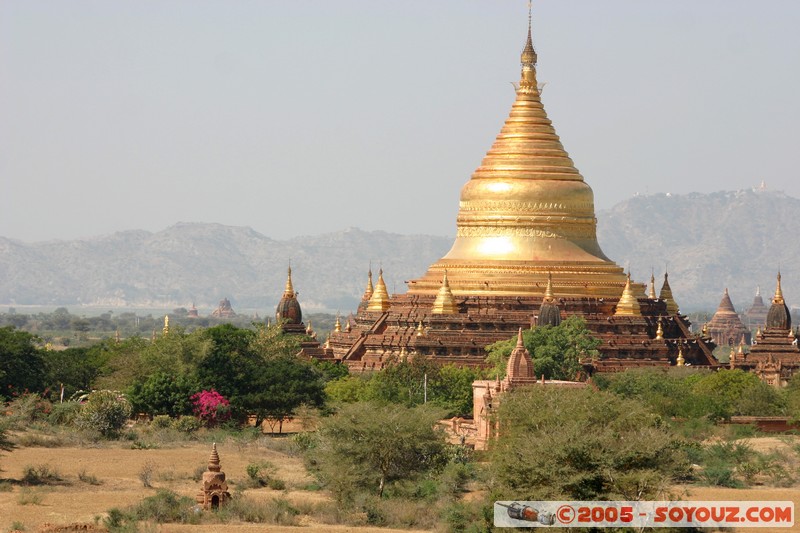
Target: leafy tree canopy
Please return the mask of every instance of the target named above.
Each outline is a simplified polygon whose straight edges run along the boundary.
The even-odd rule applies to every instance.
[[[192,414],[192,404],[190,398],[200,388],[193,376],[185,374],[177,375],[159,371],[149,376],[146,380],[134,383],[128,394],[128,398],[135,412],[143,412],[152,415],[167,415],[174,417]]]
[[[337,414],[324,420],[319,431],[319,442],[313,453],[321,480],[329,487],[340,502],[348,502],[357,490],[367,490],[381,496],[388,483],[413,477],[441,466],[446,461],[444,435],[434,427],[443,413],[439,410],[426,405],[412,408],[371,402],[358,402],[344,405]]]
[[[46,376],[42,351],[36,345],[37,338],[29,333],[17,330],[12,326],[0,328],[0,397],[8,399],[26,391],[40,391],[44,388]]]
[[[544,325],[523,331],[523,341],[533,360],[535,376],[544,375],[546,379],[575,380],[581,370],[579,358],[597,357],[600,341],[592,336],[583,319],[572,315],[557,326]],[[486,361],[493,365],[494,375],[501,378],[505,376],[507,361],[517,342],[517,336],[508,340],[495,342],[486,348],[488,354]]]
[[[681,448],[681,441],[662,424],[662,419],[637,402],[590,388],[526,387],[511,392],[503,396],[498,415],[500,434],[491,451],[490,471],[494,482],[492,499],[545,500],[644,500],[668,499],[666,492],[671,484],[688,472],[689,464]]]
[[[379,372],[363,376],[351,376],[328,383],[325,390],[331,400],[344,402],[371,401],[383,403],[395,403],[410,407],[425,403],[427,390],[427,402],[444,410],[446,416],[467,415],[472,412],[472,383],[477,379],[484,378],[484,370],[450,365],[440,365],[423,356],[415,356],[403,361],[395,362]]]
[[[724,419],[737,415],[771,416],[786,413],[785,393],[765,384],[754,374],[736,370],[721,369],[717,371],[683,368],[664,369],[631,369],[617,374],[593,376],[593,381],[601,388],[628,398],[643,402],[652,410],[666,417]]]

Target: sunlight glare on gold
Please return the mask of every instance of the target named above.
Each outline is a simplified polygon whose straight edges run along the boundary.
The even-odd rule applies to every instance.
[[[483,254],[491,256],[501,256],[510,252],[513,251],[514,247],[513,241],[509,237],[501,236],[499,237],[492,237],[484,238],[478,247],[478,251]]]

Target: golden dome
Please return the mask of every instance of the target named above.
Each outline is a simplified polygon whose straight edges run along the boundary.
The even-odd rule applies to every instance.
[[[625,282],[624,271],[604,255],[597,241],[593,193],[564,149],[544,109],[536,79],[535,55],[529,35],[522,57],[522,76],[510,114],[491,148],[462,190],[457,225],[457,237],[450,251],[430,268],[424,277],[409,282],[409,294],[437,294],[444,270],[448,271],[452,290],[456,295],[515,294],[542,294],[541,289],[550,271],[563,297],[618,297]]]

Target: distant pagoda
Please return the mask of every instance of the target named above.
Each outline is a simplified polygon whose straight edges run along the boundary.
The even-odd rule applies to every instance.
[[[756,373],[762,381],[772,386],[778,387],[786,385],[792,376],[800,372],[800,351],[797,331],[792,329],[791,315],[783,295],[781,284],[781,276],[778,272],[776,289],[767,316],[765,328],[759,327],[748,353],[736,353],[732,351],[730,364],[731,368],[738,368]]]
[[[763,299],[760,293],[760,287],[757,287],[753,302],[750,308],[746,311],[745,315],[748,327],[752,330],[755,330],[756,328],[765,326],[768,312],[768,308],[764,303]]]
[[[750,332],[744,325],[734,307],[726,288],[717,310],[706,328],[708,334],[718,346],[736,346],[743,338],[745,343],[750,344]]]

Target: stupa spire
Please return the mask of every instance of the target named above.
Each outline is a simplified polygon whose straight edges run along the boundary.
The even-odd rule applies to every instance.
[[[390,298],[382,274],[382,269],[381,267],[375,289],[369,301],[367,309],[370,311],[377,311],[384,312],[390,308]]]
[[[457,306],[447,278],[447,271],[445,271],[440,289],[434,302],[432,309],[432,314],[453,314],[458,313],[458,306]]]
[[[778,272],[777,277],[777,281],[776,290],[772,301],[774,305],[775,304],[784,304],[785,302],[782,291],[781,284],[781,274],[779,270]]]
[[[213,472],[219,472],[221,467],[220,466],[220,458],[217,451],[216,443],[214,442],[212,445],[212,450],[209,459],[208,467],[208,471]]]
[[[641,316],[641,312],[640,305],[632,289],[630,273],[627,273],[627,280],[615,312],[615,316]]]
[[[673,315],[678,314],[679,310],[678,306],[673,297],[672,293],[671,288],[668,281],[668,272],[665,272],[664,279],[660,292],[659,296],[660,300],[665,300],[668,314]]]
[[[368,302],[372,296],[374,289],[372,277],[371,265],[368,272],[368,279],[366,287],[363,295],[362,296],[362,302]]]
[[[527,39],[523,50],[521,54],[521,62],[522,70],[520,86],[526,85],[532,83],[536,86],[535,68],[538,57],[533,46],[532,39],[532,33],[531,29],[532,25],[532,8],[530,0],[528,3],[528,26]]]
[[[772,300],[772,304],[768,311],[766,323],[767,328],[772,330],[779,329],[786,329],[791,330],[791,314],[785,302],[781,286],[781,275],[779,270],[777,277],[777,281],[776,290]]]
[[[657,299],[657,296],[655,286],[655,281],[654,272],[651,271],[651,276],[649,286],[648,295],[647,295],[649,299],[653,299],[653,300]]]
[[[520,378],[529,380],[535,378],[533,366],[530,354],[524,345],[522,327],[518,331],[517,343],[511,354],[507,363],[506,374],[506,380],[512,382]]]
[[[462,189],[455,242],[448,253],[430,267],[424,277],[409,282],[409,294],[437,294],[445,269],[453,291],[460,296],[508,294],[536,294],[551,271],[560,296],[618,298],[625,281],[623,269],[606,258],[597,240],[593,193],[565,150],[544,108],[536,78],[537,55],[533,46],[530,23],[521,57],[522,72],[514,103],[502,128],[480,165]]]
[[[544,295],[543,301],[546,302],[551,303],[555,300],[554,295],[552,281],[552,273],[548,273],[548,279]]]
[[[289,298],[294,298],[296,295],[293,287],[291,275],[292,273],[291,266],[289,266],[287,270],[287,280],[285,285],[285,289],[282,297]]]

